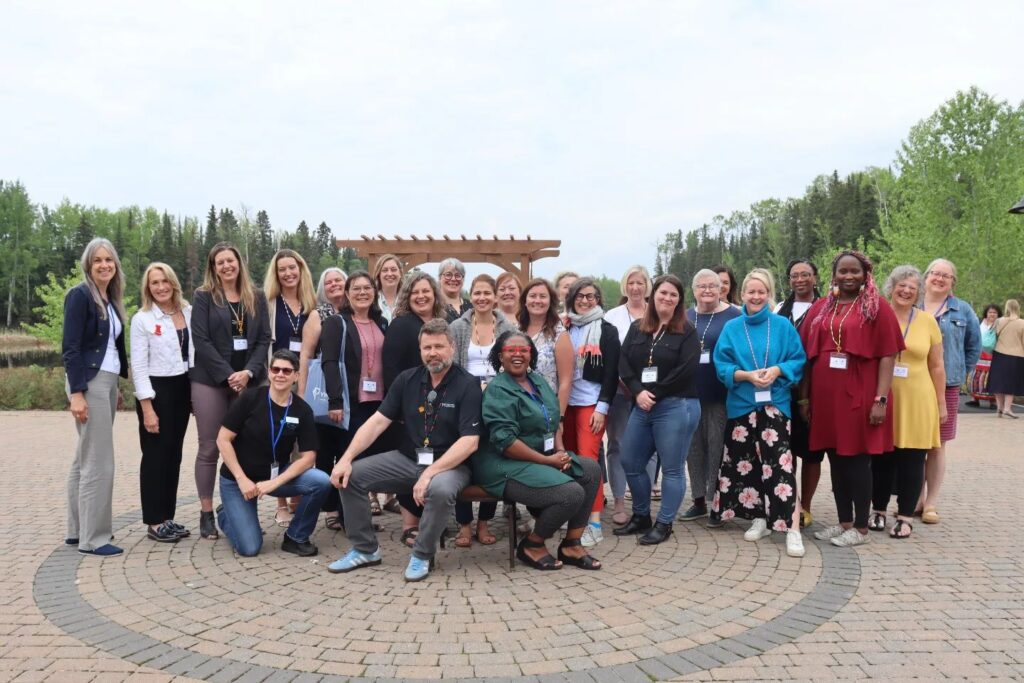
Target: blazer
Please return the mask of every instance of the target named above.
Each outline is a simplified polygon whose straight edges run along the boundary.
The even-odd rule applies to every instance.
[[[346,333],[346,349],[344,358],[346,373],[344,380],[348,385],[348,394],[355,402],[358,396],[362,357],[361,341],[356,325],[348,311],[328,318],[323,324],[321,332],[321,363],[328,395],[329,410],[343,409],[343,394],[342,379],[339,366],[341,342],[342,320],[344,318]],[[388,321],[382,317],[379,321],[375,321],[383,335],[388,327]]]
[[[192,341],[195,347],[194,364],[189,373],[191,381],[210,386],[222,386],[234,371],[230,364],[233,347],[231,311],[227,305],[219,306],[213,303],[211,293],[203,290],[196,290],[193,298],[192,323]],[[270,345],[270,332],[266,298],[257,289],[255,300],[256,316],[246,327],[246,337],[248,344],[245,369],[251,371],[253,375],[249,385],[254,386],[260,383],[266,375],[267,352]]]
[[[102,319],[87,286],[83,282],[70,290],[65,297],[62,346],[62,356],[67,378],[69,393],[86,393],[88,382],[97,376],[106,353],[110,331],[110,319]],[[126,326],[122,319],[122,329],[115,341],[120,363],[120,377],[128,378],[128,365],[124,335]]]
[[[166,315],[157,305],[147,310],[139,310],[132,318],[130,332],[132,354],[131,359],[132,377],[137,399],[151,399],[157,395],[150,380],[151,377],[172,377],[186,373],[190,367],[194,365],[195,349],[191,339],[191,305],[183,304],[182,309],[188,336],[188,360],[183,361],[172,316]]]

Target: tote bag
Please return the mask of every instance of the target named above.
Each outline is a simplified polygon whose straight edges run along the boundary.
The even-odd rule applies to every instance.
[[[343,391],[342,395],[344,416],[340,424],[333,421],[328,417],[329,401],[323,369],[322,352],[309,361],[304,399],[312,409],[317,423],[341,429],[347,430],[349,426],[350,408],[350,400],[348,384],[346,377],[345,359],[347,336],[347,324],[344,317],[340,317],[342,324],[339,369],[341,374]]]

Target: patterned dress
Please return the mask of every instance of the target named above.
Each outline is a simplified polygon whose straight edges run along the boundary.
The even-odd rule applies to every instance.
[[[559,322],[556,327],[554,336],[548,336],[543,329],[532,337],[538,353],[536,373],[542,376],[557,395],[558,381],[555,357],[555,347],[558,340],[565,331],[563,324]]]

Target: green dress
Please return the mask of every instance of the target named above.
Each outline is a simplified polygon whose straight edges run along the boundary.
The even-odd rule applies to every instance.
[[[533,488],[546,488],[567,483],[582,475],[582,468],[576,455],[570,453],[572,460],[571,474],[546,465],[512,459],[505,455],[504,450],[518,438],[535,451],[543,453],[545,435],[557,432],[559,417],[559,405],[557,397],[543,377],[531,371],[529,376],[538,390],[547,412],[547,420],[537,398],[532,397],[507,373],[501,372],[487,386],[483,396],[482,415],[489,434],[470,460],[474,481],[491,495],[502,498],[507,480],[512,480]]]

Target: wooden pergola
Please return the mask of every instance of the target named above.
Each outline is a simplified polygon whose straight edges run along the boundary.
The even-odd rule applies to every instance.
[[[559,256],[560,240],[536,240],[527,235],[525,239],[510,236],[507,240],[494,235],[490,239],[477,235],[473,239],[462,235],[455,239],[443,234],[439,239],[429,235],[422,238],[413,235],[406,239],[396,234],[392,239],[379,234],[375,237],[361,235],[359,239],[342,239],[336,241],[338,248],[354,248],[359,256],[367,258],[368,268],[371,272],[381,255],[392,254],[401,259],[407,269],[426,263],[439,262],[452,256],[464,262],[482,262],[494,264],[514,274],[524,283],[531,278],[531,264],[538,259]]]

